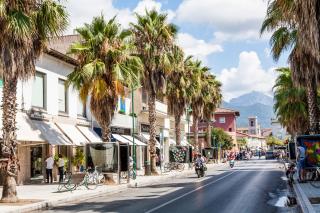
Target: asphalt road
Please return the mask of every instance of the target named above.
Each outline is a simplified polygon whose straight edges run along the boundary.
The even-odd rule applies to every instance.
[[[241,213],[286,212],[295,212],[291,209],[284,207],[285,198],[287,191],[287,186],[281,164],[271,160],[250,160],[243,162],[236,162],[235,166],[232,170],[226,166],[221,167],[208,171],[205,177],[199,179],[194,175],[184,178],[180,178],[160,184],[145,187],[133,188],[120,193],[109,195],[101,195],[100,197],[76,203],[63,204],[45,212],[47,213],[86,212],[96,213],[97,212],[118,212],[129,213],[142,212],[149,213],[153,212],[158,213],[177,213],[181,212],[186,213],[192,212],[201,213]]]

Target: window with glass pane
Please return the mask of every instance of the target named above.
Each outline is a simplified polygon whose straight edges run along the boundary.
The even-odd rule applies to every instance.
[[[32,91],[32,106],[41,108],[45,108],[45,75],[41,73],[37,72],[36,71],[35,77],[33,82]]]
[[[82,117],[86,117],[85,108],[84,104],[83,103],[80,99],[79,97],[77,105],[77,115]]]
[[[58,86],[58,99],[59,111],[62,112],[67,112],[67,94],[65,84],[65,80],[59,79]]]
[[[125,113],[126,108],[125,103],[125,99],[126,98],[122,97],[120,99],[120,111],[124,112]]]

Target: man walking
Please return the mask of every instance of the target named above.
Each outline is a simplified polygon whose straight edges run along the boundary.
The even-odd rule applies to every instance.
[[[305,152],[306,152],[304,147],[300,145],[297,148],[297,161],[298,169],[299,181],[302,182],[305,180],[304,174],[305,162]]]
[[[49,183],[49,179],[50,179],[50,183],[52,183],[53,182],[52,171],[54,163],[54,160],[51,154],[50,154],[48,158],[46,160],[46,183]]]

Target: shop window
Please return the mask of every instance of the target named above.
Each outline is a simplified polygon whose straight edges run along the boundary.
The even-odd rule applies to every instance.
[[[32,91],[32,106],[44,109],[46,108],[45,103],[46,98],[45,93],[46,88],[45,85],[45,74],[38,72],[36,72],[35,77],[33,82]]]
[[[67,89],[65,85],[65,80],[59,79],[58,82],[58,100],[59,112],[62,112],[67,113]]]

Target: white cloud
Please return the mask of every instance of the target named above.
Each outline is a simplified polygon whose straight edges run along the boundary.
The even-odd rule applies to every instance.
[[[186,0],[181,3],[176,12],[176,17],[178,22],[196,24],[200,24],[211,27],[216,31],[215,36],[217,40],[221,41],[233,39],[231,40],[255,39],[259,38],[259,31],[261,24],[266,12],[267,4],[267,0],[201,0]]]
[[[207,58],[206,57],[213,53],[218,52],[222,52],[223,50],[221,46],[213,43],[209,43],[203,40],[200,40],[195,38],[191,35],[186,33],[179,33],[178,36],[178,43],[184,50],[187,56],[188,55],[192,55],[196,58],[201,60],[205,63],[207,62]]]
[[[230,100],[230,99],[252,91],[257,91],[262,92],[267,94],[271,94],[272,90],[276,77],[276,73],[274,72],[274,68],[272,68],[265,70],[261,67],[261,63],[257,53],[253,51],[249,52],[244,51],[240,53],[239,58],[239,62],[238,67],[226,69],[223,69],[221,73],[218,75],[218,79],[222,82],[223,86],[222,87],[223,95],[225,100]]]
[[[90,23],[93,17],[98,16],[102,13],[107,20],[117,15],[117,20],[124,28],[128,27],[130,22],[135,22],[134,12],[140,14],[144,14],[145,10],[157,9],[157,11],[166,12],[168,15],[168,21],[170,21],[175,17],[175,13],[171,10],[161,11],[162,4],[153,0],[143,0],[139,1],[136,7],[132,10],[128,9],[130,8],[119,9],[113,6],[113,0],[69,0],[64,3],[69,13],[71,22],[69,28],[67,32],[68,34],[72,34],[75,28],[83,26],[84,23]]]
[[[84,23],[90,23],[93,17],[99,16],[101,14],[105,15],[106,20],[116,16],[119,23],[126,27],[130,22],[134,20],[132,13],[128,8],[122,9],[118,9],[114,7],[111,0],[68,0],[65,4],[69,13],[70,17],[70,25],[67,33],[72,34],[75,28],[83,26]]]

